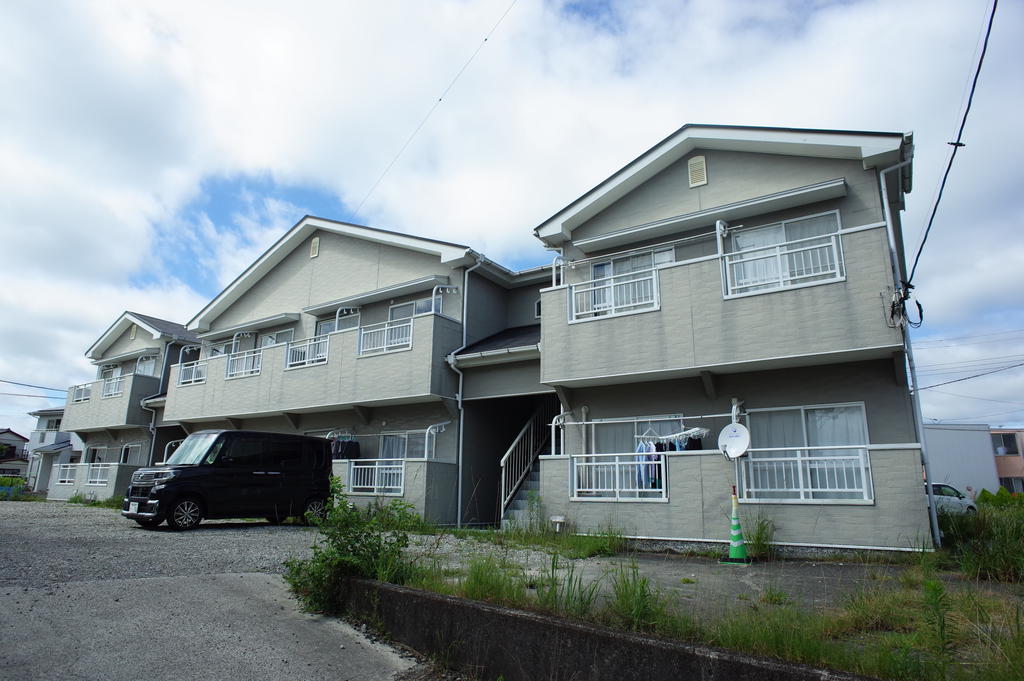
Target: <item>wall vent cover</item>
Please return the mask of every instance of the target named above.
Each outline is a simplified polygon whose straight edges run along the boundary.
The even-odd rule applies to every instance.
[[[689,187],[692,188],[705,185],[707,184],[707,177],[705,156],[695,156],[688,160],[688,167]]]
[[[318,236],[312,238],[310,244],[310,258],[314,258],[318,256],[320,242],[320,238]]]

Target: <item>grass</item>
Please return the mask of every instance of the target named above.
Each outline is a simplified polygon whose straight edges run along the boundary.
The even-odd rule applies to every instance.
[[[121,510],[123,506],[123,496],[116,495],[104,500],[99,500],[81,493],[76,493],[67,499],[68,503],[79,504],[85,506]]]
[[[1010,582],[1024,582],[1024,504],[995,505],[979,503],[978,512],[971,514],[940,514],[940,523],[949,555],[963,573],[972,578]]]
[[[543,550],[560,556],[564,558],[577,559],[599,556],[612,556],[625,551],[626,541],[620,532],[610,529],[594,534],[581,535],[565,531],[557,533],[550,529],[513,526],[507,529],[465,529],[449,530],[453,536],[487,542],[503,548],[530,548]]]

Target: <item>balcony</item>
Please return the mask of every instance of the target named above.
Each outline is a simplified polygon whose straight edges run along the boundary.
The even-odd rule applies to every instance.
[[[138,374],[130,374],[112,378],[99,380],[71,387],[68,392],[68,400],[62,425],[64,431],[90,431],[149,426],[152,414],[141,408],[140,400],[159,392],[160,378]]]
[[[814,362],[823,363],[887,357],[903,345],[898,331],[885,324],[884,294],[892,285],[885,231],[881,228],[819,237],[720,257],[712,256],[661,265],[654,269],[584,282],[570,281],[542,292],[542,340],[541,382],[570,386],[633,380],[659,380],[699,375],[701,371],[726,372],[779,368]]]
[[[211,421],[228,418],[265,416],[287,412],[322,411],[357,404],[364,405],[409,402],[455,393],[454,379],[444,362],[444,356],[461,343],[461,327],[457,322],[437,315],[424,315],[401,321],[340,331],[293,343],[274,345],[251,351],[219,356],[172,367],[164,417],[166,421]]]

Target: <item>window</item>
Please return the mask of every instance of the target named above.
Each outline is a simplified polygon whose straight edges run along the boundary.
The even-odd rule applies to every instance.
[[[609,315],[643,311],[657,307],[657,278],[653,268],[674,261],[674,247],[665,247],[626,255],[592,263],[591,270],[592,280],[571,286],[572,318],[577,320]]]
[[[1007,478],[1000,478],[999,481],[1000,485],[1008,491],[1012,493],[1024,493],[1024,478],[1016,477],[1009,477]]]
[[[231,354],[233,342],[224,342],[220,343],[214,344],[209,347],[209,357],[228,354]]]
[[[727,295],[735,295],[835,280],[845,277],[838,234],[838,212],[823,214],[746,229],[735,229],[725,241],[726,254],[724,260]]]
[[[59,431],[61,426],[62,420],[61,418],[48,418],[44,420],[43,429],[47,431]]]
[[[342,331],[350,329],[358,328],[361,315],[358,312],[350,314],[343,314],[337,320],[337,327],[335,324],[335,316],[321,319],[317,321],[315,332],[315,336],[322,336],[337,331]]]
[[[992,433],[991,435],[995,454],[1000,455],[1019,455],[1019,450],[1017,446],[1016,437],[1015,433]]]
[[[105,398],[117,397],[123,394],[124,377],[120,374],[122,370],[120,365],[105,366],[101,371],[102,389],[102,397]]]
[[[380,450],[378,458],[385,459],[408,458],[426,458],[426,433],[422,431],[401,431],[403,432],[383,433],[380,437]]]
[[[748,501],[871,501],[873,497],[867,448],[867,427],[862,404],[784,409],[752,410],[749,416],[752,449],[739,462],[740,497]]]
[[[442,310],[442,296],[438,295],[433,298],[425,298],[409,302],[392,305],[389,310],[389,321],[408,318],[413,316],[425,314],[436,313],[440,314]]]
[[[145,465],[142,459],[142,447],[141,443],[127,443],[122,448],[120,458],[120,463],[124,464],[139,465]]]
[[[87,447],[85,454],[85,463],[100,463],[104,462],[105,458],[106,446],[100,447]]]
[[[136,363],[135,373],[138,374],[148,376],[156,376],[156,366],[157,356],[149,356],[139,357]]]
[[[536,299],[534,306],[534,317],[537,319],[541,319],[541,299]]]
[[[645,501],[667,499],[666,461],[664,455],[637,451],[638,445],[644,436],[670,435],[684,430],[682,417],[678,415],[639,417],[635,419],[609,419],[606,423],[598,419],[589,425],[589,453],[572,457],[573,499],[599,499],[625,501]]]
[[[291,342],[294,336],[294,329],[289,329],[272,333],[260,334],[258,345],[261,348],[283,343]]]

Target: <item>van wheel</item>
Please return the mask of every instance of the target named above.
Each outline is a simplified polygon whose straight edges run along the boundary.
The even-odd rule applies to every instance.
[[[308,525],[311,519],[318,523],[323,521],[326,516],[326,505],[324,499],[314,498],[307,501],[304,508],[303,521]]]
[[[167,516],[168,525],[175,530],[190,530],[198,526],[202,519],[202,507],[197,499],[190,497],[185,497],[176,501],[172,506]]]

